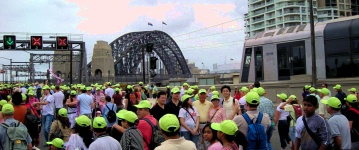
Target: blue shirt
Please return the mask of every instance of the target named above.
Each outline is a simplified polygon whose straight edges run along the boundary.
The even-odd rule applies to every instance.
[[[102,112],[104,118],[105,118],[107,125],[107,127],[112,127],[116,122],[117,124],[117,118],[116,116],[116,121],[112,123],[109,123],[108,119],[107,121],[107,114],[109,111],[109,109],[112,109],[116,114],[117,107],[116,105],[110,102],[107,102],[106,106],[103,106],[103,111],[102,109],[103,114]]]
[[[83,93],[82,94],[77,97],[79,98],[77,98],[80,104],[79,107],[80,105],[80,113],[81,115],[86,114],[91,114],[91,106],[92,100],[91,96],[87,95],[89,94]]]
[[[1,143],[0,145],[5,146],[6,142],[6,139],[8,139],[7,135],[6,130],[3,126],[0,125],[0,143]],[[10,126],[16,126],[18,122],[18,121],[12,118],[11,118],[4,120],[4,123]],[[27,145],[31,143],[32,141],[31,137],[30,136],[28,132],[26,138]],[[27,129],[25,125],[20,122],[20,123],[19,127],[23,127]],[[2,149],[1,146],[0,149]]]

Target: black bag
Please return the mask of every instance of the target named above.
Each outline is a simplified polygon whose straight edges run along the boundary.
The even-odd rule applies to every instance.
[[[114,103],[111,110],[106,104],[106,106],[109,110],[109,111],[106,115],[107,119],[109,123],[112,123],[116,121],[116,114],[114,110],[113,112],[113,108],[115,104]]]
[[[27,110],[27,114],[25,116],[25,126],[28,127],[26,128],[31,130],[28,130],[28,132],[32,137],[39,133],[39,129],[38,125],[40,124],[40,118],[33,114],[31,114],[31,111],[29,107]]]
[[[50,135],[49,141],[51,141],[56,138],[58,138],[63,139],[64,137],[61,130],[59,125],[58,124],[58,119],[57,121],[57,125],[59,129],[60,130],[56,130],[53,134]]]

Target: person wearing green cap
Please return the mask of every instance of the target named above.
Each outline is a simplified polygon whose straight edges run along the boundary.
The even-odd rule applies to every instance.
[[[303,91],[302,96],[304,100],[306,96],[310,94],[309,89],[312,87],[310,85],[306,85],[303,87]]]
[[[58,138],[54,138],[51,142],[46,142],[46,144],[50,145],[49,150],[62,150],[64,147],[64,141],[62,139]]]
[[[158,94],[157,103],[151,108],[150,113],[155,118],[157,119],[155,120],[159,120],[162,116],[166,114],[165,109],[165,104],[167,99],[167,95],[166,92],[162,91],[161,90]]]
[[[110,96],[112,99],[112,97],[115,92],[113,88],[111,86],[111,82],[108,82],[107,85],[107,87],[105,91],[105,96]]]
[[[327,120],[330,118],[330,114],[327,111],[327,106],[321,102],[319,104],[319,112],[318,114]],[[328,100],[330,98],[329,95],[329,89],[325,88],[320,89],[316,90],[319,92],[319,95],[321,99],[321,101],[326,100]]]
[[[44,95],[43,102],[34,102],[32,105],[34,106],[40,104],[38,105],[43,105],[42,110],[42,115],[41,117],[42,121],[42,125],[44,129],[44,132],[45,140],[48,141],[48,136],[50,129],[50,127],[54,117],[54,107],[53,109],[54,103],[54,98],[50,93],[50,87],[46,85],[42,88],[44,91]]]
[[[330,134],[333,140],[335,150],[336,149],[341,149],[343,150],[352,148],[351,141],[351,135],[349,123],[348,119],[343,115],[340,112],[341,105],[342,105],[340,100],[336,97],[332,97],[327,100],[323,100],[322,103],[328,105],[327,110],[330,115],[331,113],[331,116],[328,121],[330,132]]]
[[[358,121],[359,115],[358,98],[356,95],[350,94],[346,97],[346,104],[349,108],[345,115],[349,121],[349,126],[351,131],[354,131],[351,133],[351,137],[352,149],[358,148],[359,146],[359,119]]]
[[[144,144],[141,132],[142,131],[138,130],[136,126],[138,125],[139,121],[137,116],[134,112],[130,111],[126,111],[121,117],[122,117],[121,122],[121,131],[124,132],[122,137],[120,141],[120,144],[123,149],[143,150],[144,148]]]
[[[246,142],[245,135],[239,130],[237,125],[234,121],[230,120],[224,120],[223,122],[219,123],[212,123],[210,127],[217,131],[217,138],[221,141],[223,146],[221,149],[224,150],[239,150],[238,145],[242,145],[244,148],[245,149],[247,145]]]
[[[71,134],[71,131],[69,119],[67,117],[67,110],[64,108],[60,108],[56,116],[56,120],[55,120],[52,122],[49,134],[49,140],[52,140],[52,138],[56,138],[55,133],[55,132],[60,131],[62,133],[63,137],[61,137],[63,139],[65,143],[68,142],[69,139]],[[57,138],[61,138],[59,137],[57,137]]]
[[[3,108],[1,107],[5,104],[7,104],[7,101],[5,100],[1,100],[0,103],[0,110]],[[4,121],[3,114],[2,116],[1,110],[0,112],[0,123],[3,123]]]
[[[119,142],[115,139],[110,136],[106,133],[107,128],[107,124],[105,118],[101,117],[95,117],[93,121],[93,125],[92,126],[95,134],[97,138],[95,141],[90,144],[89,149],[90,150],[122,150],[122,148]]]
[[[185,138],[184,137],[180,137],[179,132],[180,134],[180,126],[181,126],[178,120],[177,116],[176,116],[172,114],[166,114],[160,118],[159,123],[161,131],[165,138],[165,141],[159,146],[154,149],[157,150],[170,150],[174,149],[179,150],[195,150],[197,149],[195,144],[191,141],[185,140]]]
[[[219,123],[223,121],[224,120],[226,120],[226,110],[220,107],[219,102],[219,96],[215,95],[213,95],[211,100],[212,104],[213,107],[210,108],[208,114],[208,122],[211,123]]]
[[[180,91],[180,99],[182,99],[182,96],[186,93],[184,92],[190,88],[188,87],[190,87],[188,83],[183,83],[182,87]]]
[[[168,100],[165,105],[165,109],[164,107],[166,113],[173,114],[177,116],[178,116],[179,110],[181,109],[182,101],[180,99],[180,92],[179,88],[174,87],[175,88],[172,88],[171,92],[172,96],[171,99]]]
[[[76,95],[77,97],[77,92],[74,90],[73,89],[70,93],[70,96],[68,100],[67,98],[65,105],[67,107],[68,113],[67,112],[68,116],[68,117],[70,124],[70,128],[74,128],[75,124],[75,119],[77,116],[77,110],[78,112],[77,105],[77,100]]]
[[[334,86],[333,89],[335,89],[337,92],[338,93],[334,96],[336,97],[340,100],[342,104],[341,113],[344,114],[346,113],[349,108],[346,106],[346,103],[345,99],[347,96],[342,90],[342,86],[338,84]]]
[[[237,125],[239,130],[246,136],[249,129],[249,123],[245,120],[252,120],[256,122],[259,116],[262,116],[261,120],[258,120],[263,127],[264,127],[264,131],[257,131],[258,134],[265,134],[268,128],[271,124],[271,122],[268,114],[260,112],[257,109],[260,103],[260,96],[255,92],[248,92],[245,97],[246,101],[245,108],[246,106],[247,110],[243,115],[239,115],[235,116],[239,108],[238,107],[234,107],[230,116],[228,119],[234,118],[233,119],[233,120]],[[267,143],[267,139],[264,139],[264,141],[257,141],[261,143],[263,143],[261,142]]]
[[[241,112],[244,113],[246,111],[244,105],[245,107],[246,101],[245,96],[249,91],[250,90],[246,87],[242,87],[240,91],[242,92],[240,93],[242,97],[239,99],[240,109],[241,107]]]
[[[55,116],[58,113],[59,109],[63,108],[63,102],[65,98],[65,95],[63,93],[60,89],[59,85],[56,85],[54,91],[55,92],[52,96],[54,97],[55,109]]]
[[[93,133],[91,129],[91,121],[88,117],[84,115],[81,115],[75,119],[76,122],[71,135],[68,142],[66,144],[65,142],[66,149],[72,150],[79,149],[83,150],[88,149],[90,145],[93,141]]]
[[[14,119],[14,110],[15,112],[13,105],[9,104],[4,104],[1,109],[1,111],[4,121],[0,126],[0,143],[1,149],[6,150],[15,148],[12,146],[15,146],[20,149],[32,149],[32,140],[27,128],[24,124]],[[10,137],[14,137],[15,136],[19,138],[15,140],[17,141],[10,141]],[[18,93],[17,95],[21,95],[18,91],[13,94]],[[17,136],[19,135],[23,135],[21,137]],[[10,127],[14,128],[12,129],[8,128]],[[14,132],[12,132],[8,130],[12,130]],[[10,143],[15,142],[12,144]]]
[[[282,94],[277,94],[277,97],[279,101],[281,101],[276,110],[276,112],[274,122],[275,126],[278,125],[278,131],[280,139],[281,144],[281,148],[284,149],[286,148],[287,144],[292,145],[292,141],[290,138],[289,133],[289,129],[290,125],[288,124],[288,120],[287,116],[291,115],[286,111],[285,110],[280,108],[283,104],[285,106],[288,96],[284,93],[280,93]]]
[[[209,99],[212,99],[213,91],[217,90],[215,88],[215,86],[210,86],[212,87],[208,88],[207,92],[208,94],[207,95]]]
[[[91,120],[92,118],[92,106],[94,105],[93,102],[93,98],[86,92],[88,91],[85,86],[82,86],[81,89],[81,94],[77,96],[78,105],[77,103],[77,105],[80,111],[80,112],[77,113],[80,115],[85,115],[89,117]]]
[[[191,96],[185,94],[185,95],[182,96],[182,105],[178,115],[179,121],[180,119],[181,127],[180,132],[183,137],[187,140],[189,140],[195,143],[198,148],[199,132],[200,117],[196,107],[192,105]]]

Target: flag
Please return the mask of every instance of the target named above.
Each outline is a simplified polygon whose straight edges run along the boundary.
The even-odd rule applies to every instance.
[[[162,21],[162,24],[167,25],[166,23]]]
[[[153,24],[149,22],[148,23],[149,26],[153,26]]]

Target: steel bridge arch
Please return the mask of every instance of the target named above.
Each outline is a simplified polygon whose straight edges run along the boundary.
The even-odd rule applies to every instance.
[[[167,74],[173,77],[190,77],[191,75],[190,70],[184,57],[180,49],[177,44],[167,33],[160,31],[152,31],[134,32],[128,33],[116,39],[109,44],[112,49],[112,55],[114,58],[115,64],[115,71],[116,75],[132,74],[136,74],[136,70],[138,66],[142,60],[141,54],[143,46],[148,43],[153,43],[154,45],[153,50],[162,62],[164,65],[166,71],[167,69]]]

